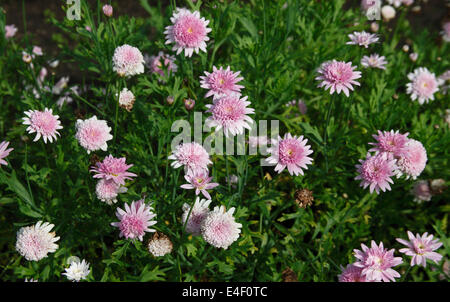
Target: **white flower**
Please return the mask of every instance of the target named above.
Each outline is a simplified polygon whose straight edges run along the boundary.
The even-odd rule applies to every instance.
[[[78,259],[78,261],[75,261],[71,262],[70,267],[65,269],[65,273],[62,273],[62,275],[66,275],[67,279],[73,281],[77,281],[77,282],[83,279],[86,279],[90,272],[89,265],[90,264],[83,259],[80,263]]]
[[[50,232],[54,225],[47,222],[38,221],[35,225],[30,226],[26,227],[22,227],[17,233],[16,250],[29,261],[38,261],[46,257],[48,253],[54,252],[58,249],[58,245],[54,243],[60,239],[60,237],[55,237],[55,232]]]

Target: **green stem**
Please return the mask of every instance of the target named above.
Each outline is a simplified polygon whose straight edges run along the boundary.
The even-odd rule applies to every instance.
[[[331,114],[332,109],[334,101],[334,97],[332,97],[328,106],[328,108],[326,120],[326,126],[324,130],[324,151],[326,167],[326,172],[328,172],[328,161],[327,146],[327,142],[328,130]]]

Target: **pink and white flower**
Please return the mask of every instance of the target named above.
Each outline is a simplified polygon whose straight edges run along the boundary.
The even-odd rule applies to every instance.
[[[16,33],[18,29],[17,28],[14,24],[10,24],[12,25],[6,25],[5,28],[5,38],[7,38],[8,39],[13,37]]]
[[[172,25],[166,27],[164,33],[166,36],[166,44],[174,43],[172,50],[177,51],[177,55],[181,53],[184,50],[185,57],[191,57],[194,51],[199,54],[199,50],[206,52],[206,42],[210,38],[206,35],[212,30],[206,26],[209,24],[209,20],[200,17],[200,13],[197,11],[191,12],[184,8],[177,8],[172,17],[170,18]]]
[[[89,119],[83,120],[78,119],[76,123],[76,132],[75,136],[78,141],[83,148],[85,148],[88,154],[93,151],[100,150],[107,151],[107,141],[111,140],[114,137],[110,134],[111,128],[107,124],[106,120],[98,120],[95,115]]]
[[[187,174],[190,171],[194,171],[201,170],[208,171],[207,165],[213,164],[212,163],[206,150],[203,146],[195,142],[189,143],[183,143],[177,146],[172,152],[172,154],[167,159],[174,160],[171,164],[172,167],[176,168],[184,166]]]
[[[118,75],[122,77],[130,77],[144,72],[144,64],[145,62],[142,54],[138,48],[126,44],[118,47],[115,50],[113,58],[113,71],[117,72]]]
[[[431,190],[428,181],[424,180],[420,180],[415,183],[413,188],[411,192],[414,196],[414,201],[420,203],[424,201],[430,201],[432,197]]]
[[[407,231],[409,241],[399,238],[395,239],[400,243],[408,247],[407,248],[403,248],[398,251],[412,257],[410,265],[412,266],[417,265],[421,266],[426,267],[426,260],[429,259],[433,261],[437,264],[440,262],[443,256],[438,253],[434,251],[441,247],[442,243],[437,239],[433,239],[433,235],[428,235],[427,231],[421,236],[417,233],[415,237],[411,231]]]
[[[232,93],[236,93],[240,94],[240,90],[245,87],[244,86],[236,84],[244,78],[239,76],[240,71],[234,72],[230,70],[230,65],[225,70],[221,66],[219,70],[213,65],[213,72],[211,73],[205,71],[205,76],[200,76],[201,81],[200,82],[202,88],[209,89],[205,97],[213,96],[213,98],[217,98],[222,97],[228,95]]]
[[[102,8],[103,13],[108,17],[111,17],[113,13],[113,7],[111,5],[105,4]]]
[[[309,141],[302,136],[298,137],[287,133],[282,139],[279,135],[277,139],[271,139],[272,144],[268,151],[272,155],[265,160],[270,164],[276,165],[275,170],[276,172],[281,173],[287,167],[289,174],[298,176],[299,174],[304,175],[303,169],[308,169],[307,165],[312,164],[313,159],[307,156],[313,153],[310,146],[305,144]]]
[[[209,206],[212,200],[201,199],[198,197],[196,197],[192,210],[190,205],[185,202],[183,206],[182,223],[186,225],[186,231],[190,233],[195,236],[201,235],[201,227],[205,218],[210,211]]]
[[[406,152],[406,146],[409,140],[408,137],[409,133],[401,134],[398,130],[394,132],[394,130],[388,131],[382,131],[378,130],[378,135],[373,135],[373,136],[377,142],[368,144],[375,146],[368,151],[370,152],[374,151],[378,153],[387,152],[391,153],[395,156],[403,156]]]
[[[315,79],[321,81],[318,86],[318,88],[324,87],[327,91],[330,87],[330,94],[332,94],[336,91],[339,95],[343,91],[346,96],[349,97],[349,90],[353,90],[353,85],[360,86],[360,82],[354,81],[362,76],[360,71],[353,71],[357,66],[352,66],[352,62],[343,62],[334,60],[330,61],[324,62],[318,70],[319,75]]]
[[[421,105],[430,101],[430,100],[434,100],[434,95],[439,89],[439,85],[443,84],[443,81],[435,76],[435,74],[430,72],[427,68],[420,67],[414,70],[414,72],[408,74],[408,78],[411,82],[407,84],[407,93],[410,94],[413,101],[417,100]]]
[[[96,188],[96,192],[97,198],[109,205],[113,205],[112,204],[117,202],[117,197],[119,193],[123,193],[127,192],[127,188],[126,187],[119,184],[118,184],[112,180],[102,179],[100,179],[97,183]]]
[[[376,192],[379,195],[380,188],[384,193],[387,190],[391,190],[389,183],[394,184],[391,178],[394,174],[394,171],[396,162],[392,155],[386,152],[382,152],[384,153],[379,153],[372,156],[368,152],[365,160],[359,160],[360,164],[356,166],[359,175],[354,178],[357,180],[361,180],[360,186],[362,186],[365,190],[369,185],[370,193]]]
[[[212,189],[218,186],[220,184],[216,183],[211,183],[212,177],[209,177],[208,172],[207,172],[200,170],[196,170],[185,175],[185,178],[188,183],[189,184],[185,184],[181,185],[181,188],[186,189],[195,189],[195,194],[198,195],[202,193],[205,198],[210,199],[211,199],[211,197],[207,190]]]
[[[54,243],[60,239],[60,237],[56,237],[55,232],[50,232],[54,225],[47,222],[38,221],[35,225],[23,227],[17,232],[16,250],[29,261],[38,261],[42,259],[47,257],[48,253],[53,253],[58,249],[58,245]]]
[[[366,68],[370,67],[373,68],[377,68],[385,70],[386,68],[385,66],[387,63],[384,56],[380,56],[377,54],[373,54],[369,56],[364,56],[361,60],[361,65]]]
[[[51,144],[54,138],[55,142],[57,139],[56,135],[60,135],[58,130],[64,128],[60,125],[59,116],[57,115],[53,115],[52,109],[45,108],[44,111],[39,111],[35,110],[25,111],[26,117],[23,118],[23,124],[28,125],[27,132],[31,134],[36,132],[36,138],[32,141],[37,141],[42,137],[45,143],[47,143],[47,139]]]
[[[360,32],[354,32],[353,34],[349,34],[348,37],[349,37],[351,41],[350,41],[345,44],[352,45],[358,45],[367,48],[370,44],[375,43],[379,40],[379,37],[375,34],[368,33],[364,31]]]
[[[391,268],[403,263],[403,262],[401,257],[394,257],[394,249],[388,250],[383,247],[383,243],[381,241],[378,247],[372,239],[370,248],[363,244],[361,244],[362,251],[360,250],[354,249],[354,253],[357,260],[353,265],[362,269],[361,275],[366,277],[366,281],[382,281],[386,282],[393,281],[395,282],[395,278],[400,277],[400,274]]]
[[[205,125],[208,127],[215,127],[215,131],[218,132],[223,128],[226,137],[233,136],[244,133],[245,129],[251,129],[251,125],[254,121],[247,115],[255,112],[253,108],[247,108],[251,104],[247,100],[247,96],[240,98],[239,94],[232,93],[232,94],[221,97],[213,100],[213,104],[208,104],[205,106],[209,109],[205,111],[213,114],[205,120]]]
[[[130,207],[126,202],[125,205],[125,210],[120,209],[122,208],[117,208],[116,216],[121,221],[111,223],[112,226],[119,228],[120,232],[119,237],[124,237],[127,239],[133,239],[138,238],[141,242],[146,232],[155,232],[156,230],[149,228],[151,226],[157,223],[156,221],[152,220],[157,215],[152,212],[153,209],[149,206],[145,204],[144,200],[140,200],[138,201],[133,201]]]
[[[409,139],[405,147],[405,154],[401,156],[397,159],[395,174],[399,177],[405,175],[407,180],[410,178],[415,179],[421,174],[425,167],[427,162],[427,154],[426,150],[423,146],[419,141],[413,139]]]
[[[204,240],[215,247],[220,248],[227,249],[234,241],[238,240],[241,230],[242,224],[235,222],[235,218],[233,216],[235,209],[234,207],[230,208],[227,212],[224,206],[215,207],[213,211],[209,212],[206,216],[202,224],[201,229],[202,236]]]
[[[119,106],[125,109],[130,112],[133,107],[135,101],[135,97],[133,93],[125,87],[126,88],[123,88],[119,95]]]
[[[126,171],[133,166],[133,164],[127,165],[125,157],[119,158],[114,158],[111,154],[105,158],[102,162],[97,162],[95,167],[91,167],[91,172],[95,172],[94,178],[106,179],[107,180],[112,180],[119,185],[125,185],[125,179],[131,180],[132,178],[137,176],[136,174]]]
[[[32,52],[34,55],[41,56],[43,55],[42,48],[38,46],[33,46]]]
[[[7,149],[9,142],[7,141],[2,141],[4,142],[0,143],[0,165],[8,165],[8,163],[4,160],[14,148],[11,148]]]
[[[177,71],[178,67],[175,63],[175,57],[164,53],[164,52],[160,51],[157,56],[151,56],[145,55],[144,58],[146,65],[150,70],[152,73],[156,73],[163,77],[166,75],[165,72],[166,71],[173,74]]]
[[[341,266],[342,273],[338,276],[339,282],[368,282],[365,277],[362,273],[362,268],[358,267],[353,264],[348,264],[345,268]]]

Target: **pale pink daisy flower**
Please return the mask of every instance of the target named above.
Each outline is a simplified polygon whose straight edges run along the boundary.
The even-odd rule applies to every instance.
[[[235,211],[234,206],[227,211],[223,205],[219,207],[215,207],[213,211],[209,212],[206,216],[202,224],[201,229],[202,236],[205,241],[217,248],[227,249],[234,241],[238,240],[241,230],[242,224],[235,222],[235,218],[232,216]]]
[[[201,235],[201,227],[205,218],[210,211],[209,206],[212,200],[201,199],[197,196],[191,211],[191,205],[184,203],[182,208],[183,210],[182,219],[182,223],[186,225],[186,231],[191,234],[195,236]]]
[[[17,28],[14,24],[10,25],[6,25],[5,28],[5,38],[9,39],[9,38],[13,37],[16,33],[18,29]]]
[[[207,190],[212,189],[218,186],[220,184],[211,182],[212,178],[213,177],[209,177],[208,172],[201,170],[196,170],[185,175],[185,178],[188,184],[184,184],[179,187],[186,189],[195,189],[195,195],[199,195],[201,192],[206,199],[211,199],[211,197]]]
[[[83,120],[78,119],[76,123],[76,127],[77,131],[75,135],[76,138],[82,147],[85,148],[88,154],[92,151],[100,150],[107,151],[107,141],[111,140],[114,137],[110,134],[111,128],[107,124],[106,120],[98,120],[95,115],[89,119]]]
[[[398,265],[403,262],[401,257],[394,257],[394,253],[395,249],[388,250],[383,247],[383,243],[381,241],[378,247],[373,239],[371,242],[371,248],[369,248],[365,245],[361,243],[362,251],[354,248],[354,253],[357,260],[353,265],[362,269],[361,274],[366,277],[366,281],[382,281],[386,282],[393,281],[401,275],[391,268]]]
[[[55,142],[57,139],[56,135],[60,135],[57,130],[64,128],[60,125],[59,116],[57,115],[53,115],[52,109],[45,108],[44,111],[39,111],[35,110],[25,111],[26,117],[23,118],[23,125],[29,125],[26,130],[31,134],[36,132],[36,138],[32,141],[37,141],[42,137],[45,143],[47,143],[47,140],[52,143],[54,138]]]
[[[138,238],[141,242],[146,232],[155,232],[156,230],[149,228],[149,227],[157,223],[152,219],[157,216],[151,211],[153,210],[150,206],[145,204],[144,199],[137,201],[133,201],[130,206],[125,202],[125,210],[120,209],[122,208],[117,208],[116,216],[121,221],[111,223],[112,226],[119,228],[120,232],[119,237],[124,237],[127,239],[133,239]]]
[[[213,96],[213,98],[217,98],[234,93],[240,93],[240,91],[244,86],[236,84],[244,79],[239,76],[241,71],[234,72],[230,70],[230,65],[225,70],[221,66],[219,70],[213,65],[213,72],[211,73],[205,71],[205,76],[200,76],[201,82],[200,80],[201,87],[210,90],[206,93],[205,98]]]
[[[389,183],[393,183],[391,178],[394,174],[395,165],[396,161],[391,154],[384,152],[372,156],[368,152],[365,160],[359,160],[361,164],[356,166],[359,175],[355,177],[355,180],[361,180],[360,186],[362,186],[365,190],[369,185],[370,192],[371,194],[375,190],[378,195],[381,188],[384,193],[386,190],[391,190]]]
[[[416,62],[418,58],[418,53],[414,52],[415,53],[411,53],[409,56],[409,57],[412,62]]]
[[[117,72],[118,75],[122,77],[124,76],[129,77],[135,75],[144,73],[144,64],[145,62],[142,54],[138,48],[125,44],[116,48],[113,57],[113,71]]]
[[[205,18],[200,18],[200,13],[197,11],[191,12],[184,8],[178,8],[170,19],[173,25],[167,26],[164,32],[166,36],[166,44],[174,43],[172,50],[177,51],[177,55],[181,53],[184,50],[185,57],[191,57],[194,51],[198,54],[200,49],[206,53],[206,42],[210,38],[206,35],[212,30],[206,26],[209,24],[209,20],[205,20]]]
[[[361,60],[361,65],[366,68],[370,67],[373,68],[377,68],[385,70],[386,68],[385,66],[387,63],[384,56],[380,56],[377,54],[373,54],[369,56],[363,56],[363,58]]]
[[[173,74],[177,71],[178,67],[175,63],[175,57],[164,53],[164,52],[160,51],[157,56],[151,56],[145,55],[144,58],[146,65],[150,70],[152,73],[156,73],[163,77],[165,76],[165,71],[170,72]]]
[[[441,36],[442,35],[444,41],[446,42],[450,42],[450,21],[445,23],[444,22],[443,29],[441,32]]]
[[[353,264],[348,264],[345,268],[341,266],[341,270],[342,270],[341,274],[338,276],[339,282],[367,282],[365,277],[362,273],[362,268],[358,267]]]
[[[432,197],[431,190],[428,181],[424,180],[420,180],[415,183],[413,188],[411,192],[414,196],[414,201],[420,203],[424,201],[430,201]]]
[[[172,154],[167,159],[174,160],[171,164],[172,167],[177,168],[183,166],[185,167],[186,172],[191,171],[201,170],[208,171],[207,165],[212,164],[209,155],[206,150],[203,146],[195,142],[190,143],[184,143],[177,146],[172,152]]]
[[[373,135],[373,136],[377,142],[368,144],[375,146],[368,151],[370,152],[374,151],[377,152],[389,152],[396,156],[400,156],[406,153],[406,145],[409,139],[408,138],[409,133],[401,134],[398,130],[394,132],[394,130],[388,131],[382,131],[378,130],[378,135]]]
[[[48,253],[53,253],[58,249],[58,245],[54,243],[60,239],[60,237],[56,237],[55,232],[50,232],[54,225],[47,222],[38,221],[35,225],[30,226],[26,227],[22,227],[17,233],[16,250],[29,261],[38,261],[46,257],[47,257]]]
[[[288,132],[282,139],[279,135],[277,139],[271,139],[272,144],[268,151],[272,155],[265,160],[270,164],[276,165],[275,170],[276,172],[280,173],[287,167],[289,174],[298,176],[298,174],[304,175],[303,169],[308,169],[307,165],[312,164],[313,159],[307,156],[313,153],[310,146],[305,144],[309,141],[301,136],[297,138],[297,136],[293,136]]]
[[[9,142],[7,141],[2,141],[4,142],[0,143],[0,165],[8,165],[8,163],[4,160],[14,148],[11,148],[7,149]]]
[[[69,81],[70,78],[67,76],[68,77],[63,77],[53,86],[52,90],[52,94],[57,94],[57,95],[61,94],[62,91],[66,88],[67,88]]]
[[[370,44],[375,43],[379,40],[379,37],[375,34],[368,33],[364,31],[360,32],[354,32],[353,34],[349,34],[348,37],[352,40],[348,42],[345,44],[352,45],[356,45],[363,46],[367,49]]]
[[[105,4],[102,8],[103,13],[108,17],[111,17],[113,14],[113,7],[111,5]]]
[[[362,76],[360,71],[353,71],[357,66],[352,66],[352,62],[345,62],[333,60],[333,61],[324,62],[318,70],[319,76],[315,78],[321,82],[318,86],[319,88],[324,87],[327,91],[330,87],[330,94],[332,94],[336,91],[339,95],[343,91],[346,96],[349,97],[349,89],[353,90],[352,84],[355,85],[360,86],[360,82],[354,81]]]
[[[120,93],[119,98],[119,106],[125,109],[130,112],[133,107],[135,101],[135,97],[133,93],[125,87]]]
[[[222,128],[226,137],[233,136],[244,133],[245,129],[251,129],[251,125],[254,121],[247,115],[255,112],[253,108],[247,108],[250,104],[246,96],[241,99],[239,94],[232,93],[232,94],[221,97],[213,100],[213,104],[208,104],[205,106],[209,109],[205,111],[213,114],[205,120],[205,125],[208,127],[215,127],[216,132],[220,131]]]
[[[133,166],[133,164],[127,165],[125,157],[119,158],[114,158],[111,154],[104,158],[103,162],[97,162],[95,166],[91,167],[90,172],[95,172],[94,178],[99,178],[108,180],[112,180],[116,183],[120,185],[125,185],[125,179],[131,180],[132,178],[137,176],[136,174],[126,171]]]
[[[440,262],[443,256],[438,253],[434,251],[441,247],[442,243],[437,239],[433,239],[433,235],[428,235],[427,231],[421,236],[417,233],[415,237],[411,231],[407,231],[409,241],[399,238],[395,238],[398,242],[408,247],[407,248],[403,248],[398,251],[412,257],[410,265],[412,266],[417,265],[421,266],[426,267],[426,260],[429,259],[433,261],[437,264]]]
[[[118,184],[112,180],[102,179],[100,179],[97,184],[96,187],[96,192],[97,198],[109,205],[113,205],[112,204],[117,202],[117,197],[119,193],[123,193],[127,192],[127,188],[124,186]]]
[[[411,82],[407,84],[407,93],[411,95],[411,98],[414,102],[417,98],[419,104],[427,103],[430,100],[434,100],[434,94],[439,90],[439,86],[444,82],[433,74],[426,68],[421,67],[414,70],[414,72],[408,74],[408,78]]]
[[[395,174],[399,177],[405,175],[407,180],[410,178],[415,179],[421,174],[424,169],[426,165],[427,159],[427,154],[426,150],[423,146],[419,141],[413,139],[409,139],[406,145],[406,149],[405,154],[397,159]]]
[[[34,55],[41,56],[43,55],[42,48],[38,46],[33,46],[33,47],[32,51]]]

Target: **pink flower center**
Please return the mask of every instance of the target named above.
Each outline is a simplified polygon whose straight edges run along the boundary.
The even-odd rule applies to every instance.
[[[127,215],[122,218],[120,230],[121,229],[126,238],[130,237],[133,238],[138,236],[142,234],[144,231],[144,225],[143,220],[131,215]]]
[[[285,139],[280,141],[279,146],[279,160],[281,164],[285,165],[298,163],[299,161],[303,156],[304,151],[303,149],[299,144],[297,140],[293,139]]]
[[[177,21],[174,26],[174,35],[176,42],[182,46],[187,47],[196,47],[202,41],[206,34],[206,30],[204,25],[202,21],[197,18],[193,16],[181,16]]]
[[[335,82],[347,82],[352,79],[353,74],[353,70],[349,66],[342,62],[334,62],[327,66],[326,70],[325,75],[330,81]]]
[[[31,116],[31,127],[35,130],[44,134],[47,135],[53,134],[55,132],[57,125],[57,119],[49,112],[44,112],[46,111],[42,112],[34,112]]]
[[[226,97],[218,101],[212,109],[212,112],[214,119],[224,122],[233,121],[231,122],[237,121],[242,119],[245,114],[245,107],[240,100]]]

